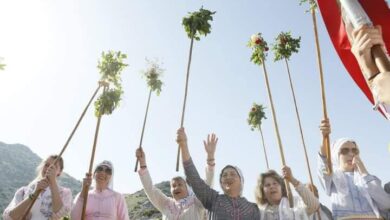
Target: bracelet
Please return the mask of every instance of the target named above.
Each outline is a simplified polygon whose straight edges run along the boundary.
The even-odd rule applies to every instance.
[[[31,200],[35,200],[33,199],[35,198],[33,193],[29,194],[28,198]]]
[[[379,73],[376,73],[369,77],[367,81],[371,81],[381,73],[382,72],[377,72]]]
[[[207,165],[211,166],[215,166],[215,163],[209,163],[208,161]]]
[[[211,162],[216,160],[213,158],[209,159],[206,160],[209,162]]]
[[[143,169],[147,168],[147,166],[145,165],[141,165],[140,168]]]

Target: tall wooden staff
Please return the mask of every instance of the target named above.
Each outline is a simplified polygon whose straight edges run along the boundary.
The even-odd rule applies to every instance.
[[[120,52],[108,51],[107,53],[103,52],[102,57],[98,64],[98,68],[101,75],[101,79],[109,83],[104,86],[104,91],[100,96],[95,103],[95,115],[97,118],[97,122],[90,161],[89,166],[88,175],[92,176],[92,170],[96,149],[101,119],[102,116],[111,114],[119,105],[123,92],[121,84],[121,80],[120,75],[124,68],[128,65],[123,62],[127,57],[127,55]],[[84,220],[85,216],[86,206],[88,198],[88,190],[89,189],[85,188],[81,191],[84,193],[83,198],[82,219]],[[108,87],[112,85],[112,88]]]
[[[261,130],[262,119],[267,119],[265,115],[264,108],[263,106],[255,103],[253,103],[252,107],[248,115],[247,123],[251,126],[251,130],[253,131],[257,128],[260,132],[261,138],[262,139],[263,151],[264,153],[267,170],[271,169],[270,168],[269,166],[267,153],[263,135],[262,128]]]
[[[191,40],[190,45],[189,55],[187,67],[184,98],[182,110],[181,121],[180,127],[183,127],[184,123],[185,110],[186,106],[188,87],[190,68],[192,58],[192,54],[194,39],[199,41],[201,34],[205,36],[211,32],[211,26],[208,22],[213,20],[212,15],[216,12],[212,12],[206,9],[201,8],[199,11],[189,13],[189,15],[183,18],[182,23],[188,36]],[[176,167],[176,171],[179,171],[180,153],[180,148],[178,146]]]
[[[311,169],[306,146],[299,112],[293,84],[288,61],[293,53],[298,53],[298,49],[300,48],[300,43],[301,37],[295,38],[292,37],[290,32],[282,32],[276,37],[276,41],[272,48],[275,55],[274,61],[284,60],[285,62],[289,80],[291,92],[293,98],[296,115],[299,127],[302,144],[304,152],[305,159],[308,172],[309,180],[312,188],[312,192],[314,192],[314,184],[312,176]],[[318,211],[319,220],[322,220],[319,211]]]
[[[152,91],[156,92],[157,96],[160,94],[161,90],[162,82],[159,78],[162,74],[164,70],[160,68],[157,62],[148,61],[148,66],[147,70],[143,72],[144,77],[146,78],[149,89],[149,92],[147,104],[144,118],[142,130],[140,139],[139,148],[142,148],[142,145],[143,139],[146,123],[149,107]],[[137,159],[134,172],[135,170],[135,173],[138,169],[139,160]]]
[[[83,111],[76,124],[68,138],[62,149],[58,155],[58,157],[50,164],[56,164],[59,158],[61,158],[63,154],[68,146],[72,138],[76,131],[84,116],[93,100],[100,89],[100,88],[106,84],[104,81],[99,81],[99,85],[98,86],[91,97]],[[25,212],[22,218],[23,219],[25,219],[29,213],[35,202],[37,198],[42,191],[43,190],[39,190],[31,197],[33,198],[30,205],[29,206]]]
[[[271,107],[274,125],[276,135],[278,143],[282,165],[286,166],[283,148],[278,127],[276,115],[269,83],[268,76],[265,64],[265,60],[266,54],[269,48],[268,48],[267,44],[262,37],[260,33],[251,36],[248,46],[252,48],[252,52],[251,59],[252,62],[263,67],[264,76],[268,94],[269,100]],[[293,202],[293,198],[289,182],[285,179],[286,190],[290,206],[290,208],[294,206]]]
[[[315,39],[316,50],[318,67],[320,79],[321,93],[322,100],[323,120],[329,120],[328,117],[326,103],[325,86],[323,72],[321,54],[320,46],[319,41],[317,25],[316,16],[315,12],[316,12],[317,5],[315,1],[313,0],[300,0],[300,4],[307,2],[309,2],[310,6],[310,11],[312,16],[313,28]],[[323,145],[325,149],[326,153],[327,167],[327,171],[328,175],[332,174],[333,170],[332,169],[331,154],[330,143],[330,139],[329,135],[324,135],[323,138]]]

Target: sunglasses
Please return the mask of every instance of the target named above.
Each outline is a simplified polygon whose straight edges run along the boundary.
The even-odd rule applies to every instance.
[[[108,167],[104,166],[98,166],[95,171],[96,172],[103,172],[103,171],[108,174],[111,175],[112,173],[112,169]]]
[[[359,153],[359,149],[357,148],[341,148],[340,150],[340,154],[345,155],[349,154],[349,152],[351,152],[355,155],[358,155]]]

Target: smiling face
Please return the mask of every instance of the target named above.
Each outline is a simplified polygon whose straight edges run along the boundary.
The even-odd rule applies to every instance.
[[[265,197],[269,204],[276,205],[277,205],[280,203],[282,196],[282,190],[281,186],[277,180],[275,178],[271,177],[265,177],[263,186],[264,185],[263,189]]]
[[[188,192],[187,187],[185,180],[180,177],[176,177],[171,180],[171,194],[173,198],[177,201],[181,199],[183,199],[187,197],[188,196]]]
[[[354,170],[353,160],[354,156],[359,154],[359,151],[355,143],[351,142],[346,142],[340,147],[339,152],[339,167],[342,171],[347,172],[353,172]]]
[[[231,197],[237,197],[240,195],[241,189],[241,180],[239,175],[235,169],[231,167],[229,167],[224,169],[221,175],[221,179],[220,180],[221,186],[225,194],[229,195]]]
[[[107,166],[103,165],[100,165],[95,169],[94,178],[95,179],[97,188],[101,189],[105,189],[107,188],[111,178],[112,174],[112,169]]]

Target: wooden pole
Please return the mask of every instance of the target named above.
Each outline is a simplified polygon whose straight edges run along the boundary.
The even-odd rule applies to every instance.
[[[143,126],[140,139],[139,148],[142,148],[142,144],[143,140],[144,132],[146,124],[146,123],[149,107],[150,102],[151,98],[152,90],[151,88],[149,92],[148,99],[146,109],[145,115],[144,117]],[[136,172],[138,170],[138,166],[139,162],[138,157],[137,159],[134,172]]]
[[[192,36],[190,46],[189,57],[188,61],[186,78],[185,89],[184,99],[183,106],[182,110],[181,123],[180,127],[183,127],[184,123],[185,110],[186,106],[187,97],[188,89],[189,76],[190,72],[190,67],[192,58],[192,54],[194,38]],[[177,156],[176,166],[176,170],[177,172],[179,171],[180,155],[180,147],[178,147]]]
[[[101,119],[102,115],[100,114],[97,119],[97,122],[95,132],[93,145],[92,150],[89,167],[88,174],[88,175],[92,176],[92,172],[94,160],[96,149],[99,131],[100,127]],[[83,197],[83,201],[82,216],[82,220],[85,220],[86,218],[85,216],[86,212],[86,208],[88,197],[88,189],[83,189],[84,194]],[[107,89],[107,85],[106,87],[105,85],[103,93],[105,93]],[[88,186],[83,186],[86,187]]]
[[[52,164],[56,164],[58,160],[62,155],[66,149],[72,138],[82,120],[91,103],[95,97],[97,93],[100,89],[102,85],[101,84],[99,81],[99,85],[93,94],[88,103],[84,109],[76,124],[67,140],[62,149],[58,155],[58,156],[52,163]],[[30,205],[29,206],[26,210],[22,218],[22,219],[26,219],[27,216],[34,204],[37,198],[42,191],[43,190],[39,190],[33,195],[32,199],[33,198]]]
[[[313,181],[310,165],[309,159],[308,157],[307,150],[304,138],[303,130],[301,122],[296,99],[294,88],[290,71],[287,59],[285,59],[285,62],[289,79],[290,86],[293,98],[295,109],[297,119],[300,131],[301,138],[302,144],[304,151],[305,159],[308,172],[309,178],[311,184],[314,184]]]
[[[261,127],[261,125],[259,125],[259,129],[261,136],[263,148],[264,153],[266,162],[267,170],[271,169],[269,167],[268,159],[267,155],[266,148],[264,140],[263,133]]]
[[[320,77],[321,90],[322,100],[323,114],[323,118],[324,120],[328,120],[327,110],[326,103],[325,88],[324,81],[322,64],[320,47],[319,42],[318,32],[316,19],[315,10],[314,8],[311,8],[311,12],[315,37],[315,41],[317,56],[317,60]],[[324,146],[326,150],[327,168],[327,173],[328,175],[332,174],[332,166],[331,157],[330,140],[329,135],[324,135],[323,138],[323,146]]]
[[[265,65],[264,60],[262,60],[262,65],[264,73],[265,80],[268,93],[268,95],[271,107],[274,125],[275,131],[277,138],[279,148],[280,156],[282,161],[282,165],[285,166],[286,166],[285,158],[282,144],[278,127],[276,115],[274,106],[271,92],[269,83],[267,71]],[[291,208],[294,206],[293,197],[289,183],[286,179],[285,182],[286,190],[289,202]]]

